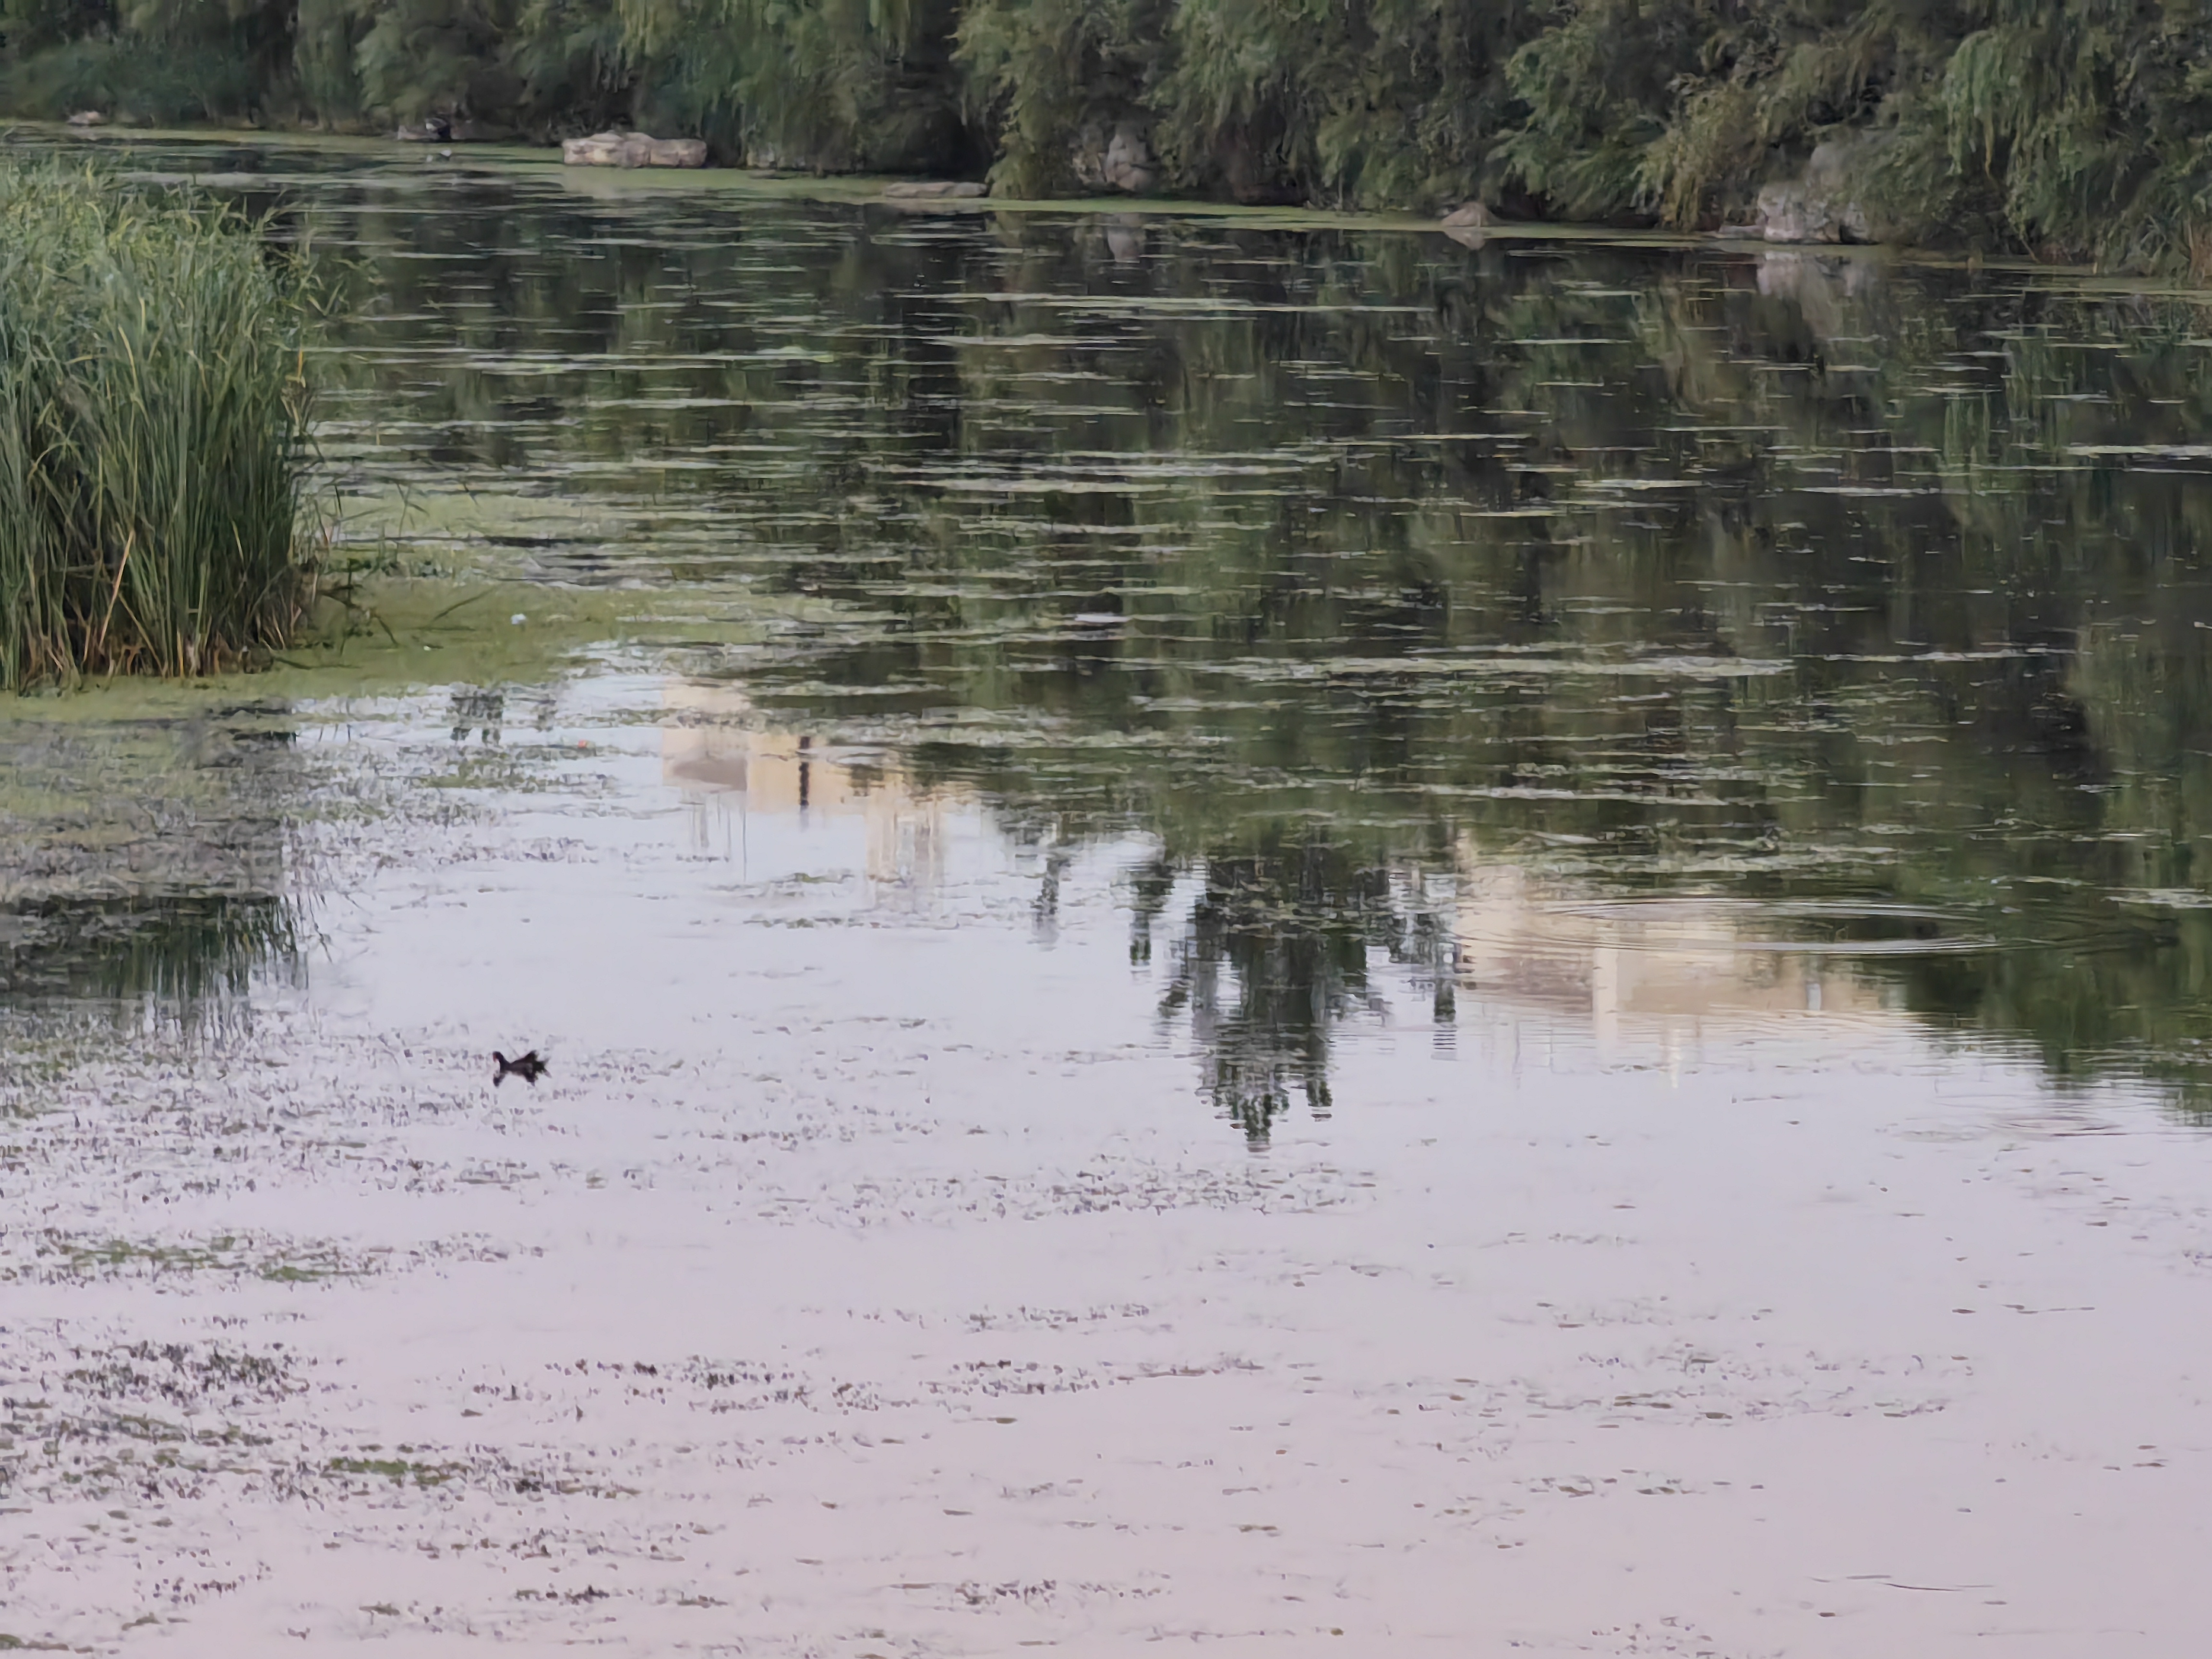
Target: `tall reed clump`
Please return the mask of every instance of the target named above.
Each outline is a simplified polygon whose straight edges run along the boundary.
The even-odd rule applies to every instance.
[[[282,644],[300,628],[314,594],[312,552],[303,533],[309,406],[302,339],[310,307],[299,266],[234,211],[189,198],[146,195],[97,172],[0,161],[0,684],[13,690],[109,673],[195,674],[240,665]]]

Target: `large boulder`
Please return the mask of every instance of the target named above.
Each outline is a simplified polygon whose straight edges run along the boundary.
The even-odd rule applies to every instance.
[[[1158,172],[1145,125],[1133,117],[1109,119],[1100,117],[1083,124],[1070,147],[1070,166],[1077,185],[1083,189],[1139,194],[1150,191],[1158,182]]]
[[[705,167],[708,154],[704,142],[697,139],[657,139],[647,134],[606,132],[563,141],[562,159],[566,165],[629,167],[656,167],[694,168]]]
[[[1479,248],[1485,245],[1487,230],[1492,222],[1492,216],[1486,206],[1480,201],[1469,201],[1461,204],[1444,215],[1439,222],[1439,228],[1450,239],[1469,247]]]
[[[886,185],[882,193],[889,200],[969,199],[982,198],[988,194],[988,187],[980,182],[946,180],[901,180]]]
[[[654,139],[648,164],[653,166],[686,168],[701,168],[705,167],[708,158],[708,149],[705,141],[695,138]]]
[[[573,166],[619,167],[628,164],[625,158],[625,135],[610,131],[564,140],[562,146],[563,164]]]
[[[1799,179],[1770,183],[1758,194],[1755,228],[1765,240],[1781,243],[1863,243],[1892,240],[1891,230],[1873,208],[1869,180],[1885,141],[1875,135],[1854,134],[1823,142],[1814,149]]]

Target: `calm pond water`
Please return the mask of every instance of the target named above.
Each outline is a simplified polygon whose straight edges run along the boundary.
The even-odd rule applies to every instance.
[[[204,175],[313,240],[344,300],[326,361],[325,466],[374,617],[343,649],[226,684],[27,701],[8,714],[0,950],[0,1636],[95,1647],[605,1643],[637,1652],[927,1655],[1208,1639],[1255,1652],[1944,1653],[2194,1653],[2212,1254],[2212,305],[2201,297],[1847,253],[1442,235],[1214,212],[912,211],[760,181],[566,174],[539,161],[334,143],[142,145],[131,166]],[[549,1080],[490,1087],[489,1049],[540,1045]]]

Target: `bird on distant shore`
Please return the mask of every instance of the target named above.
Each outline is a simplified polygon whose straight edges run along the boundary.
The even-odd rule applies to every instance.
[[[510,1074],[521,1077],[525,1081],[532,1085],[548,1070],[547,1064],[533,1048],[512,1060],[498,1051],[493,1051],[492,1056],[497,1066],[494,1080],[495,1086]]]

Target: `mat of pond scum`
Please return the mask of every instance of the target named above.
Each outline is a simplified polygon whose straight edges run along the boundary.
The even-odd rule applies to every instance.
[[[2195,299],[1855,253],[1617,246],[1126,212],[902,213],[781,183],[579,180],[513,159],[260,141],[138,145],[144,174],[203,173],[327,252],[342,289],[321,447],[377,624],[252,679],[19,702],[0,738],[0,1645],[232,1654],[350,1646],[781,1655],[1120,1654],[1161,1641],[1241,1652],[2192,1656],[2202,1646],[2212,1156],[2205,1137],[2207,528],[2210,319]],[[489,1052],[536,1047],[550,1073],[495,1085]]]

